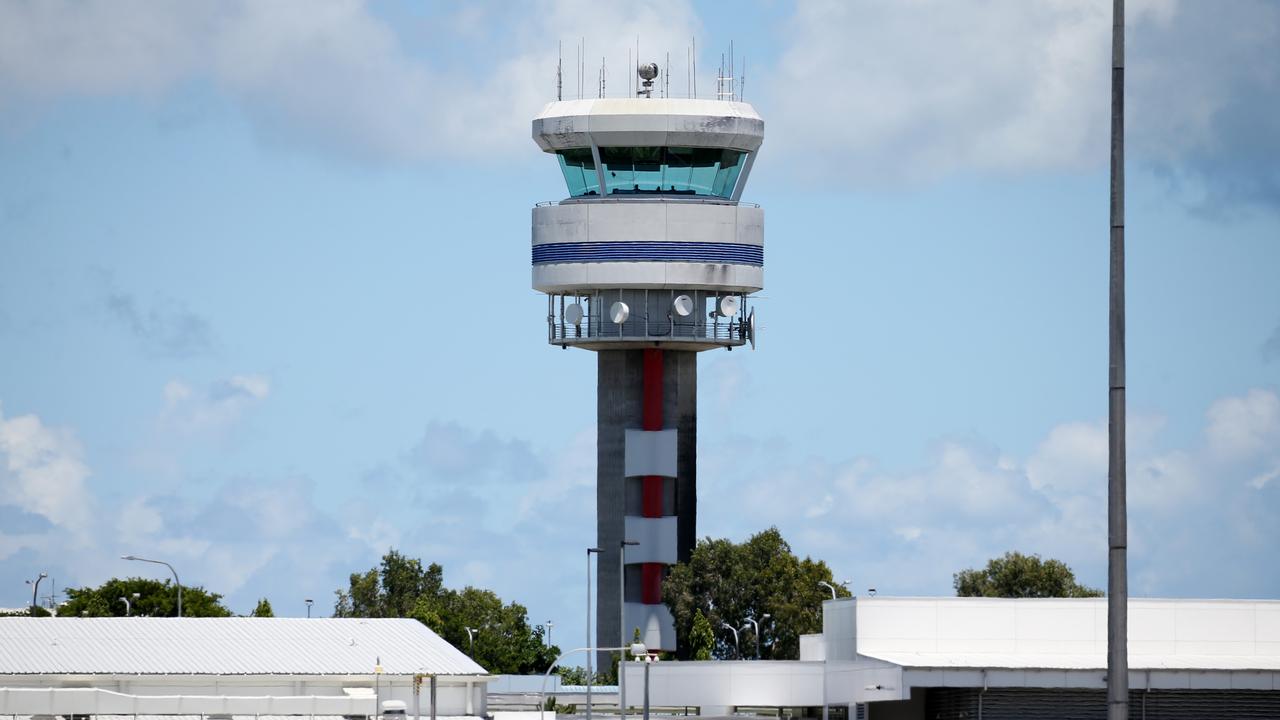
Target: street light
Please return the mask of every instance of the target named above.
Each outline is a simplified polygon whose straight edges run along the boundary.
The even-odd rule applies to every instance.
[[[586,647],[592,647],[591,608],[591,555],[601,553],[601,548],[586,548],[586,582],[587,592],[586,615]],[[588,651],[586,665],[586,683],[587,687],[586,698],[586,720],[591,720],[592,714],[592,689],[593,677],[592,665],[594,653]]]
[[[126,617],[129,617],[131,613],[131,603],[127,596],[122,596],[118,599],[126,605]]]
[[[26,583],[33,585],[31,607],[34,608],[37,606],[37,594],[39,585],[42,580],[48,577],[47,573],[41,572],[35,580],[27,580]]]
[[[546,643],[547,647],[551,647],[551,634],[552,628],[554,624],[552,620],[547,620],[545,624],[547,632],[546,635]]]
[[[309,598],[305,598],[304,602],[306,606],[307,618],[311,618],[311,609],[313,604],[313,600]]]
[[[760,635],[758,622],[754,618],[748,617],[745,623],[750,623],[754,629],[756,649],[755,658],[760,660]],[[760,620],[765,620],[770,618],[771,614],[766,613],[761,616]],[[746,626],[744,623],[744,629]]]
[[[627,546],[636,546],[640,544],[638,541],[622,539],[620,544],[619,588],[620,592],[620,646],[629,646],[626,630],[625,613],[625,554]],[[619,687],[619,708],[620,720],[625,720],[626,716],[625,673],[626,651],[620,656],[618,677]]]
[[[832,584],[825,581],[819,581],[818,585],[825,587],[830,590],[833,600],[837,599],[837,591],[835,585]],[[847,585],[851,582],[847,580],[839,583],[839,585],[847,590]]]
[[[170,570],[174,577],[178,595],[177,610],[177,616],[182,618],[182,587],[177,573],[173,566],[164,561],[143,558],[132,555],[121,556],[121,559],[129,561],[138,561],[164,565]]]
[[[479,628],[463,627],[467,633],[469,641],[469,649],[468,654],[473,657],[474,636],[479,630]]]
[[[739,645],[739,630],[726,622],[722,622],[722,627],[731,631],[734,637],[735,653],[740,660],[741,656]]]

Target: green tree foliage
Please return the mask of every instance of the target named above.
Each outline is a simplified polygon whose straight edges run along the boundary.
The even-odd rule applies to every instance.
[[[741,629],[749,616],[759,620],[767,613],[772,618],[760,622],[760,655],[767,659],[798,659],[800,635],[821,631],[821,602],[829,597],[829,592],[818,584],[821,580],[834,584],[831,572],[824,562],[798,558],[775,527],[756,534],[740,545],[725,539],[706,539],[699,541],[688,562],[674,566],[664,584],[664,600],[674,617],[680,659],[693,657],[693,626],[698,610],[702,611],[714,639],[710,656],[722,659],[735,657],[732,634],[721,627],[724,622]],[[742,656],[749,657],[755,655],[755,629],[749,627],[740,631]]]
[[[177,588],[169,581],[135,577],[122,579],[114,578],[97,587],[67,588],[68,601],[57,609],[60,616],[85,616],[92,617],[125,616],[127,605],[120,599],[127,596],[132,604],[131,614],[154,617],[177,616]],[[183,617],[227,617],[233,614],[221,603],[222,595],[209,592],[200,586],[190,587],[182,587]]]
[[[699,608],[695,610],[691,626],[689,638],[689,654],[691,660],[711,660],[715,644],[715,639],[713,630],[703,611]]]
[[[1079,584],[1070,568],[1057,559],[1042,560],[1038,555],[1027,555],[1017,552],[1008,552],[1003,557],[991,559],[984,569],[966,569],[954,574],[953,582],[957,597],[1041,598],[1064,597],[1070,598],[1103,596],[1103,591]]]
[[[363,573],[351,573],[347,590],[337,590],[334,617],[403,617],[418,619],[456,647],[469,654],[491,673],[527,674],[545,672],[560,652],[558,648],[545,646],[543,627],[530,628],[525,607],[516,603],[505,603],[492,591],[471,587],[455,590],[443,587],[443,567],[434,563],[424,567],[419,559],[408,558],[393,549],[383,556],[381,565]],[[475,629],[473,643],[468,636],[467,627]]]
[[[274,617],[273,609],[270,603],[266,598],[262,598],[258,602],[251,614],[252,617]]]

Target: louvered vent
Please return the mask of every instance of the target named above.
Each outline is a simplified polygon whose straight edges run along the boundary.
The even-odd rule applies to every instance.
[[[1106,720],[1106,696],[1103,690],[1023,688],[1001,688],[982,691],[975,688],[930,688],[926,694],[926,719],[931,720],[978,720],[981,701],[981,720]],[[1136,690],[1130,693],[1129,718],[1134,720],[1205,720],[1216,718],[1239,720],[1280,720],[1280,691],[1153,690],[1149,693]]]

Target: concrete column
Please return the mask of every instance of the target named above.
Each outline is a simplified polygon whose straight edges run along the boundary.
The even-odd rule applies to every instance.
[[[622,639],[620,621],[621,602],[618,575],[620,543],[623,539],[626,508],[626,482],[624,466],[624,430],[641,428],[643,421],[643,350],[608,350],[598,352],[597,425],[597,546],[603,551],[599,557],[597,579],[597,644],[609,646]],[[665,428],[678,431],[676,495],[677,515],[677,556],[680,561],[687,561],[696,541],[696,396],[697,358],[694,352],[667,350],[663,362],[663,414]],[[598,667],[609,667],[607,655],[601,654]]]

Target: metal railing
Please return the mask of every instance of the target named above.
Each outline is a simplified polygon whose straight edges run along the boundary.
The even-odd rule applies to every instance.
[[[632,195],[615,197],[611,196],[588,196],[572,197],[561,200],[536,202],[536,207],[545,207],[571,204],[594,203],[623,203],[627,204],[648,203],[668,203],[725,205],[752,208],[759,208],[760,204],[733,200],[716,196],[665,196],[656,194],[651,196],[641,195]]]
[[[621,324],[614,324],[609,318],[598,315],[584,315],[581,324],[575,325],[555,317],[548,317],[549,342],[553,344],[569,344],[604,341],[711,342],[725,344],[744,344],[748,339],[748,329],[739,318],[719,318],[705,322],[674,322],[665,318],[651,321],[646,318],[631,318]]]

